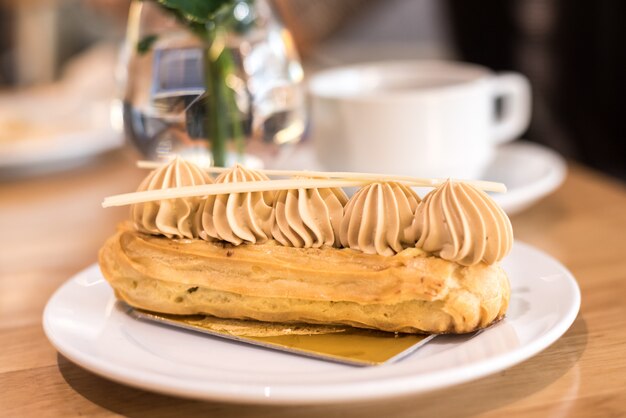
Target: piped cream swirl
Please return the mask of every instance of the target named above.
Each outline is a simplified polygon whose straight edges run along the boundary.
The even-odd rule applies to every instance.
[[[350,199],[346,206],[343,220],[341,224],[340,239],[343,246],[362,251],[364,253],[390,256],[409,246],[413,246],[417,240],[417,232],[414,224],[414,214],[420,200],[419,196],[411,189],[403,184],[392,182],[376,182],[363,187]]]
[[[194,222],[201,198],[196,197],[154,201],[131,205],[131,215],[135,228],[141,232],[154,235],[164,235],[170,238],[194,238],[198,236],[198,229]],[[155,190],[207,184],[214,182],[204,170],[190,162],[177,157],[169,163],[152,171],[142,182],[137,191]]]
[[[463,265],[473,265],[482,261],[488,264],[492,264],[500,260],[510,251],[513,241],[513,233],[510,221],[502,209],[485,193],[466,183],[448,181],[427,195],[416,211],[416,224],[420,238],[416,245],[425,251],[433,253],[444,259],[456,262]]]
[[[202,209],[199,213],[199,223],[202,227],[200,237],[206,240],[223,240],[238,245],[244,242],[259,243],[267,241],[271,236],[273,192],[260,192],[234,193],[207,196]],[[240,165],[236,165],[216,178],[215,183],[232,183],[269,180],[264,174],[246,168]]]
[[[299,248],[318,248],[322,245],[340,247],[339,231],[343,215],[343,209],[348,199],[342,189],[335,188],[284,190],[277,193],[274,203],[274,222],[272,228],[272,237],[285,246],[291,246]]]

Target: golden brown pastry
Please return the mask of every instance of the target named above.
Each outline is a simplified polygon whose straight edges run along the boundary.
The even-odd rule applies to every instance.
[[[211,188],[221,194],[135,204],[132,211],[134,223],[125,225],[106,242],[99,255],[101,270],[118,297],[134,307],[167,314],[206,314],[223,318],[352,326],[399,332],[424,333],[464,333],[483,328],[503,317],[508,305],[510,290],[506,274],[497,263],[512,248],[512,230],[508,218],[488,195],[468,184],[447,182],[429,193],[423,201],[405,184],[387,181],[373,181],[360,189],[349,201],[341,189],[315,188],[271,191],[252,191],[246,186],[233,193],[233,186],[200,186],[205,194]],[[151,190],[212,182],[197,167],[176,160],[149,175],[139,190]],[[264,181],[256,190],[267,190],[267,176],[238,165],[217,177],[216,184]],[[302,186],[287,182],[289,188]]]
[[[143,234],[128,228],[124,228],[106,242],[99,255],[100,268],[118,297],[133,306],[152,311],[173,314],[208,314],[225,318],[251,319],[274,322],[300,322],[322,324],[342,324],[388,331],[430,333],[466,333],[485,327],[502,318],[507,309],[510,291],[507,278],[500,266],[481,263],[471,266],[464,266],[430,255],[416,248],[408,248],[393,256],[373,255],[350,249],[341,249],[325,246],[318,248],[298,248],[283,246],[272,240],[264,244],[246,244],[235,246],[226,243],[197,240],[177,240]]]

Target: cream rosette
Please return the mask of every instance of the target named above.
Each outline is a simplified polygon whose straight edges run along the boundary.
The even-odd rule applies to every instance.
[[[420,201],[419,196],[410,188],[400,183],[392,182],[376,182],[363,187],[350,199],[346,206],[343,220],[341,224],[340,239],[343,246],[358,250],[370,254],[378,254],[386,256],[391,256],[410,246],[414,246],[417,239],[417,231],[413,224],[415,211]]]
[[[201,211],[198,212],[199,222],[202,228],[199,236],[206,240],[222,240],[237,245],[244,242],[255,243],[261,243],[267,241],[271,236],[272,214],[272,205],[275,192],[268,191],[266,192],[255,192],[233,193],[207,196]],[[233,183],[269,180],[267,176],[254,170],[248,169],[240,165],[236,165],[216,178],[215,183]]]
[[[277,193],[274,203],[272,234],[273,238],[284,246],[290,246],[298,248],[318,248],[323,245],[336,247],[340,246],[339,232],[343,214],[344,207],[348,200],[344,191],[339,188],[314,188],[312,189],[282,190]]]
[[[196,238],[198,234],[198,229],[194,222],[202,198],[196,197],[168,199],[135,204],[131,205],[131,217],[136,229],[141,232],[154,235],[163,235],[169,238]],[[177,157],[169,163],[152,171],[142,182],[137,191],[157,190],[208,184],[212,183],[211,177],[203,170],[194,164]]]
[[[493,199],[484,192],[466,183],[448,181],[427,195],[416,211],[416,224],[419,236],[416,246],[439,257],[468,266],[482,262],[492,264],[500,260],[510,251],[513,241],[513,232],[509,218]]]

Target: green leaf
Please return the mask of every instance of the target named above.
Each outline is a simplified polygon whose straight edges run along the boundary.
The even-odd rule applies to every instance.
[[[234,0],[156,0],[158,3],[167,8],[175,11],[186,20],[192,22],[205,24],[212,21],[215,17],[215,14],[219,11],[222,6],[234,3]]]
[[[154,43],[158,38],[158,35],[147,35],[141,39],[137,44],[137,52],[141,55],[142,55],[148,52],[151,48]]]

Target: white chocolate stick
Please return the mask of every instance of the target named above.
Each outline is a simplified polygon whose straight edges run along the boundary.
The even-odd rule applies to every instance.
[[[272,180],[235,183],[220,183],[143,191],[123,194],[105,198],[102,204],[103,207],[121,206],[138,203],[170,199],[235,193],[258,192],[300,189],[350,187],[363,186],[372,183],[372,179],[286,179],[284,180]],[[418,186],[433,187],[433,180],[429,179],[422,181],[398,181],[410,186]],[[381,181],[377,176],[376,180]]]
[[[239,183],[219,183],[163,189],[151,190],[117,195],[105,198],[102,204],[103,207],[121,206],[138,203],[170,199],[236,193],[256,192],[301,189],[347,187],[361,186],[371,182],[366,180],[342,180],[320,179],[288,179],[286,180],[276,180],[241,182]]]
[[[403,182],[410,186],[425,187],[436,187],[446,182],[448,179],[428,178],[421,178],[409,176],[380,174],[374,173],[344,172],[329,172],[298,170],[278,170],[256,169],[254,170],[269,176],[292,176],[309,177],[317,179],[337,179],[374,182],[379,181],[390,181]],[[449,179],[456,182],[463,182],[471,185],[481,190],[500,193],[505,193],[507,190],[506,186],[502,183],[487,181]],[[136,165],[140,168],[154,169],[162,166],[162,163],[149,161],[138,161]],[[210,173],[221,173],[231,169],[229,168],[209,166],[211,167],[200,167]]]

